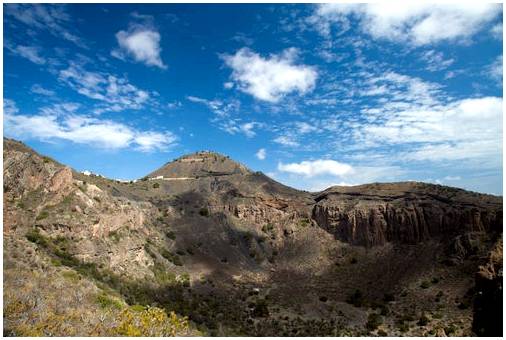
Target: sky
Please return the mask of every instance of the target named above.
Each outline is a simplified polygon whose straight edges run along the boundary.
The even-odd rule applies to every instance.
[[[335,185],[354,185],[374,182],[423,181],[502,195],[502,4],[471,3],[434,5],[408,2],[391,4],[178,4],[81,4],[55,5],[3,4],[4,62],[3,135],[23,141],[32,148],[80,171],[87,170],[114,179],[137,179],[183,154],[206,150],[222,153],[289,186],[314,192]]]

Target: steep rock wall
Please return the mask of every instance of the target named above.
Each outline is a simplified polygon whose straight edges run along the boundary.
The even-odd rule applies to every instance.
[[[317,197],[312,212],[312,218],[317,222],[319,226],[331,233],[339,240],[355,245],[370,246],[382,245],[388,242],[396,242],[414,244],[434,237],[470,231],[499,231],[502,227],[502,204],[501,199],[472,204],[468,202],[441,198],[437,199],[419,192],[415,199],[412,194],[403,193],[396,195],[367,195],[355,196],[348,193],[334,192],[328,192]]]

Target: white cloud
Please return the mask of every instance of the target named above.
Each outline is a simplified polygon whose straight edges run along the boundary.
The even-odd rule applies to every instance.
[[[263,57],[247,48],[242,48],[233,55],[226,55],[222,57],[227,65],[233,70],[231,77],[237,87],[242,91],[251,95],[260,100],[271,102],[278,102],[284,95],[294,92],[302,94],[312,90],[315,86],[317,76],[317,72],[314,67],[303,65],[296,65],[295,62],[297,56],[298,50],[294,48],[287,49],[279,55],[272,55],[268,58]]]
[[[13,101],[7,99],[4,103],[4,120],[5,130],[9,136],[20,139],[65,140],[80,144],[85,144],[108,149],[117,149],[131,147],[143,152],[158,151],[166,150],[176,142],[177,137],[170,132],[141,131],[120,123],[109,120],[103,120],[88,116],[81,115],[74,113],[79,107],[75,104],[59,104],[41,110],[38,114],[32,115],[18,114],[18,110]]]
[[[366,96],[379,96],[383,99],[390,97],[390,102],[394,105],[402,105],[401,103],[417,104],[422,105],[433,105],[437,103],[437,98],[440,94],[441,87],[439,84],[428,82],[416,77],[411,77],[390,71],[378,76],[368,76],[363,85],[364,88],[359,90],[360,94]]]
[[[255,155],[259,160],[265,160],[266,158],[266,150],[264,148],[260,148],[262,149],[259,149]]]
[[[56,37],[70,41],[81,47],[86,47],[82,40],[65,27],[70,25],[72,21],[70,16],[66,11],[65,6],[52,4],[5,4],[4,9],[5,15],[10,16],[21,22],[29,27],[47,31]]]
[[[446,69],[454,63],[454,59],[451,58],[447,60],[442,52],[438,52],[434,50],[429,50],[422,54],[421,59],[427,63],[427,70],[432,72],[436,71],[440,71]]]
[[[493,37],[498,40],[502,40],[503,36],[503,26],[502,22],[493,26],[490,31]]]
[[[499,15],[502,8],[501,4],[492,4],[480,2],[469,3],[471,2],[444,4],[439,4],[408,2],[400,2],[384,3],[358,4],[343,4],[333,3],[319,6],[313,16],[325,22],[343,21],[347,15],[354,16],[360,20],[363,30],[375,38],[382,38],[395,41],[406,41],[416,45],[422,45],[435,43],[443,41],[466,41]],[[322,32],[328,34],[328,30]]]
[[[118,77],[110,74],[88,71],[77,65],[72,64],[71,66],[59,72],[59,80],[65,83],[79,93],[87,97],[103,102],[104,106],[94,111],[98,113],[110,111],[116,112],[128,109],[140,109],[149,100],[150,96],[149,92],[140,89],[129,83],[127,79]]]
[[[291,147],[295,147],[299,146],[299,143],[295,140],[293,136],[286,135],[282,135],[277,137],[273,140],[274,142],[280,144],[284,146]]]
[[[182,107],[182,103],[179,101],[175,101],[167,103],[167,107],[170,109],[174,109]]]
[[[443,179],[443,180],[448,181],[456,181],[461,180],[461,177],[459,176],[445,176]]]
[[[54,96],[55,94],[55,92],[54,91],[43,88],[42,86],[38,84],[34,84],[31,88],[31,92],[37,94],[39,94],[45,96]]]
[[[253,138],[256,134],[253,128],[262,126],[262,124],[255,122],[240,123],[240,121],[236,119],[230,119],[221,123],[220,128],[225,131],[231,134],[242,133],[248,138]]]
[[[463,160],[467,159],[489,163],[499,164],[502,151],[502,98],[494,97],[485,97],[459,100],[445,104],[440,103],[431,107],[418,105],[396,106],[386,106],[382,108],[380,117],[375,117],[371,122],[360,127],[356,132],[357,142],[365,146],[370,145],[411,145],[410,151],[400,157],[406,160],[428,160],[432,161],[445,160]]]
[[[46,59],[39,54],[40,52],[40,48],[33,46],[25,46],[19,45],[14,48],[8,45],[5,46],[14,54],[22,57],[27,59],[32,62],[39,65],[42,65],[46,63]]]
[[[285,172],[312,177],[322,175],[330,175],[339,177],[353,172],[353,168],[348,164],[342,163],[332,160],[323,160],[319,160],[309,161],[303,161],[299,163],[291,163],[287,164],[279,163],[278,168],[279,171]]]
[[[133,57],[136,61],[144,63],[149,66],[155,66],[165,70],[167,67],[163,62],[160,55],[161,51],[160,43],[161,37],[159,32],[147,27],[137,26],[127,31],[120,31],[115,35],[120,48],[119,50],[114,50],[111,55],[122,58],[125,54]]]
[[[238,111],[240,107],[240,102],[237,100],[231,100],[227,102],[224,102],[218,99],[210,100],[194,96],[187,96],[186,99],[192,102],[202,104],[206,106],[218,116],[218,118],[224,118],[228,116],[232,113]]]
[[[501,55],[496,58],[492,64],[488,66],[487,72],[490,77],[496,81],[497,81],[497,83],[502,85],[503,69],[503,56]]]

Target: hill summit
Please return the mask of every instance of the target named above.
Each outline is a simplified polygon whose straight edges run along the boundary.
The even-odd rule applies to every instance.
[[[232,160],[228,157],[211,151],[200,151],[195,153],[185,155],[165,164],[164,166],[151,173],[146,177],[151,178],[173,178],[196,178],[242,174],[244,175],[252,172],[243,165]]]

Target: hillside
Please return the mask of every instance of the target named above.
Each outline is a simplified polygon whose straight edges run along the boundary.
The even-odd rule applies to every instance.
[[[499,306],[491,308],[477,294],[493,299],[499,294],[502,275],[502,198],[453,188],[416,182],[372,184],[353,187],[333,187],[318,193],[308,193],[287,187],[224,156],[210,152],[200,152],[178,158],[136,182],[124,183],[92,175],[84,175],[39,154],[17,141],[4,139],[4,335],[11,335],[243,335],[284,336],[397,335],[499,335],[497,325],[483,315],[497,315]]]

